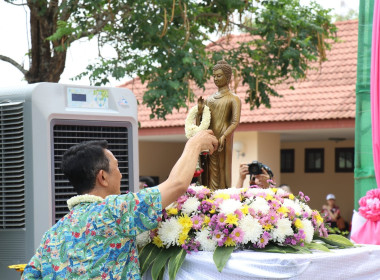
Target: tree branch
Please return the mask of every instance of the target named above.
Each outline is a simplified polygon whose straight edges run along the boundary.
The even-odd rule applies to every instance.
[[[24,74],[22,75],[26,75],[27,71],[28,70],[25,70],[22,66],[12,59],[6,56],[0,55],[0,60],[2,60],[9,63],[14,66]]]
[[[4,0],[4,2],[5,2],[12,5],[17,6],[25,6],[28,4],[26,3],[20,3],[22,4],[13,3],[12,1],[8,0]]]

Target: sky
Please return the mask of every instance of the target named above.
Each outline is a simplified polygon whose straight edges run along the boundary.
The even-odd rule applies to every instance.
[[[15,6],[7,3],[3,0],[0,0],[0,55],[4,55],[9,57],[21,64],[28,65],[28,60],[26,54],[29,48],[28,35],[29,26],[28,11],[28,7]],[[98,56],[98,52],[95,41],[89,42],[83,40],[78,42],[74,42],[68,51],[66,61],[66,66],[61,78],[60,83],[68,84],[89,85],[88,77],[78,81],[72,81],[71,78],[84,71],[87,65],[94,60]],[[9,63],[0,60],[0,87],[13,86],[21,85],[26,83],[21,72]],[[323,8],[330,8],[334,10],[333,14],[344,14],[350,9],[359,10],[359,0],[316,0]],[[113,80],[106,86],[116,86],[126,82],[128,78],[120,81]],[[301,0],[301,2],[307,4],[310,0]]]

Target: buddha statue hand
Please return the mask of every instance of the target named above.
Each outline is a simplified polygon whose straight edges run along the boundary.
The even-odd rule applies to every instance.
[[[203,97],[202,96],[198,98],[198,110],[197,114],[200,115],[204,114],[203,113],[204,108],[205,104]]]
[[[222,135],[219,139],[218,148],[218,152],[219,152],[223,151],[225,143],[226,138],[225,135]]]

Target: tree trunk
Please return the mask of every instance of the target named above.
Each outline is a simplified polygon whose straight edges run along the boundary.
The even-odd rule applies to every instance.
[[[58,82],[65,67],[66,50],[58,52],[53,47],[58,45],[58,42],[53,42],[46,39],[55,32],[57,27],[57,14],[56,7],[53,9],[46,7],[47,3],[45,1],[41,1],[41,6],[36,5],[36,3],[29,3],[28,5],[30,9],[31,47],[31,52],[30,56],[31,62],[29,71],[26,73],[25,78],[28,83],[47,82]]]

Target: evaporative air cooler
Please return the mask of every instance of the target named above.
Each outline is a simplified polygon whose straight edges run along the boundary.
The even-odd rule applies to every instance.
[[[120,171],[123,175],[121,185],[123,194],[128,190],[136,191],[138,187],[138,137],[137,102],[132,92],[126,89],[118,88],[78,86],[50,83],[40,83],[21,87],[0,89],[0,279],[19,279],[19,274],[8,269],[8,265],[26,263],[34,253],[44,232],[68,212],[66,200],[77,194],[59,169],[63,153],[74,144],[89,140],[104,139],[108,141],[110,149],[118,160]]]

